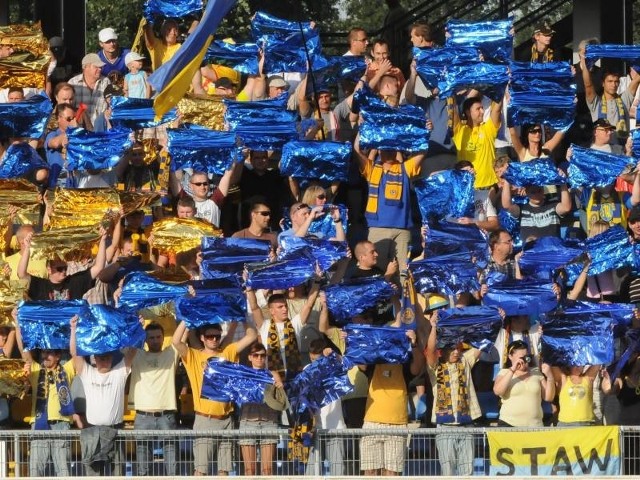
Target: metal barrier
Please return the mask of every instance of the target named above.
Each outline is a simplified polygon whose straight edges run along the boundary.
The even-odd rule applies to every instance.
[[[0,478],[44,476],[57,477],[80,477],[88,475],[138,476],[191,476],[194,470],[193,449],[198,443],[213,447],[208,475],[218,474],[217,459],[225,455],[231,458],[230,475],[269,475],[283,477],[302,475],[347,477],[365,475],[362,463],[367,455],[364,449],[378,441],[387,440],[395,441],[400,446],[399,455],[403,476],[435,476],[442,475],[436,443],[449,436],[456,439],[467,438],[473,451],[471,456],[473,475],[484,476],[489,474],[489,452],[486,436],[487,428],[394,428],[390,429],[353,429],[320,431],[315,435],[302,434],[302,443],[292,443],[289,430],[255,430],[203,431],[181,430],[165,431],[121,430],[117,432],[112,457],[92,473],[82,464],[81,430],[55,431],[14,430],[0,431]],[[621,427],[621,453],[623,457],[623,475],[637,475],[640,471],[640,427]],[[553,427],[541,430],[553,432]]]

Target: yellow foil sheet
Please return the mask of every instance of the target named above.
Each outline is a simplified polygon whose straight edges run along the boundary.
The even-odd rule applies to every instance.
[[[58,258],[68,261],[79,261],[91,256],[92,247],[98,243],[100,237],[97,226],[89,226],[77,227],[73,227],[63,228],[34,234],[31,244],[34,258],[54,259]]]
[[[2,279],[0,282],[0,326],[13,325],[13,318],[11,315],[12,310],[16,307],[19,302],[24,299],[25,285],[19,281],[10,281],[6,279]],[[0,269],[3,266],[0,260]]]
[[[154,204],[160,200],[160,193],[154,192],[144,192],[126,191],[124,192],[119,192],[120,203],[125,215],[127,215],[135,211]]]
[[[184,123],[191,123],[203,126],[211,129],[220,131],[224,130],[224,114],[225,106],[223,102],[224,96],[210,96],[202,95],[188,94],[178,102],[177,108],[180,114],[180,120]]]
[[[12,205],[18,208],[17,214],[14,222],[21,224],[35,224],[39,223],[39,215],[40,205],[37,187],[31,183],[21,179],[0,179],[0,222],[9,215],[9,206]]]
[[[27,51],[37,55],[50,55],[49,44],[42,31],[40,22],[33,25],[15,24],[0,27],[0,44],[13,46],[15,51]]]
[[[177,253],[189,251],[200,246],[202,237],[205,236],[212,236],[217,237],[222,235],[222,231],[207,221],[195,218],[167,218],[154,223],[152,231],[154,238],[153,243],[153,247],[164,253]]]
[[[28,378],[25,374],[24,369],[25,361],[17,359],[8,359],[0,358],[0,394],[5,394],[11,396],[22,398],[28,390]]]
[[[90,226],[95,227],[116,215],[120,208],[120,194],[114,189],[99,188],[95,189],[70,189],[58,188],[55,192],[55,198],[50,218],[49,228],[53,230],[62,228]]]
[[[46,75],[51,57],[47,55],[45,56],[36,57],[30,53],[13,55],[0,60],[0,88],[21,87],[31,87],[45,89]]]

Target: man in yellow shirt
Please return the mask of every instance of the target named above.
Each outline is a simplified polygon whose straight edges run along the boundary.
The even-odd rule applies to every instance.
[[[17,267],[22,256],[23,242],[27,235],[34,232],[34,228],[33,225],[23,225],[16,231],[16,239],[20,249],[20,251],[5,258],[6,263],[10,266],[11,272],[9,279],[12,282],[16,282],[21,281],[17,274]],[[48,278],[46,260],[41,258],[39,259],[30,258],[27,272],[29,275],[41,278]],[[21,282],[26,286],[27,282]]]
[[[195,418],[193,431],[227,430],[232,428],[231,414],[234,406],[230,403],[219,402],[201,398],[204,370],[209,359],[213,357],[223,358],[228,361],[237,362],[239,353],[253,343],[257,338],[257,333],[253,325],[245,324],[245,336],[238,341],[227,345],[223,348],[221,340],[222,330],[220,324],[211,324],[202,326],[198,330],[200,341],[203,345],[203,349],[199,350],[188,346],[185,342],[186,335],[188,330],[183,320],[174,333],[172,343],[182,359],[191,386],[194,404]],[[209,467],[213,454],[217,452],[218,475],[227,475],[231,468],[232,461],[230,444],[214,440],[210,437],[194,438],[194,476],[210,476]],[[226,336],[232,339],[238,322],[232,322]]]
[[[492,102],[489,120],[484,121],[484,111],[481,96],[470,96],[464,102],[462,107],[465,117],[464,122],[460,119],[454,107],[453,133],[453,138],[457,151],[457,160],[467,160],[472,162],[476,174],[475,179],[475,189],[486,189],[495,184],[498,180],[493,167],[496,157],[495,143],[501,123],[501,116],[503,100],[498,103]]]

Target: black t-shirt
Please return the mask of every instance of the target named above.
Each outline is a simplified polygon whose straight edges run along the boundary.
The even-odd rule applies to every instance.
[[[560,216],[556,213],[556,208],[559,202],[546,202],[540,206],[534,206],[530,204],[525,204],[520,206],[520,236],[525,241],[530,237],[540,238],[549,236],[556,237],[560,237]]]
[[[376,325],[384,325],[394,320],[393,310],[393,306],[391,302],[379,302],[376,306],[371,308],[370,311]],[[365,270],[360,268],[356,265],[352,270],[348,271],[345,275],[345,280],[352,279],[361,278],[378,277],[383,278],[384,272],[378,267],[374,265],[371,269]]]
[[[90,269],[67,276],[64,281],[58,284],[52,283],[49,279],[45,279],[33,276],[31,278],[28,295],[31,300],[71,300],[82,299],[82,296],[92,287],[94,282],[92,278]]]

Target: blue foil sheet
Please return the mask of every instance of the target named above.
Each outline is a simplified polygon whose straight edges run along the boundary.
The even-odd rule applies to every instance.
[[[195,125],[188,124],[182,128],[167,130],[168,142],[168,149],[171,155],[171,170],[191,168],[195,171],[222,175],[237,162],[242,160],[242,151],[237,145],[236,133],[222,132]]]
[[[53,106],[49,98],[43,94],[39,94],[20,102],[14,103],[0,103],[0,138],[32,138],[36,139],[43,136],[48,119],[53,109]]]
[[[478,264],[483,263],[485,264],[488,259],[488,250],[487,239],[484,233],[475,225],[465,225],[445,221],[437,223],[430,223],[427,234],[425,249],[425,258],[452,253],[468,252],[469,258],[475,257]]]
[[[339,181],[347,181],[352,148],[350,143],[326,141],[292,141],[284,144],[280,165],[281,174],[295,178],[317,179],[328,182]]]
[[[414,47],[412,51],[414,60],[416,61],[416,71],[424,83],[431,88],[437,87],[445,72],[449,66],[454,65],[458,62],[475,62],[479,61],[479,56],[478,52],[475,48],[463,47],[435,48],[418,48]]]
[[[635,129],[631,132],[632,138],[632,155],[636,160],[640,160],[640,129]],[[637,119],[638,117],[638,113],[640,113],[640,112],[637,112]]]
[[[597,303],[577,301],[565,301],[561,308],[564,313],[568,315],[579,314],[586,312],[591,312],[612,318],[614,338],[621,338],[625,336],[632,323],[635,307],[633,304],[613,303]]]
[[[339,284],[330,285],[324,288],[326,296],[327,307],[335,319],[340,322],[344,322],[382,303],[388,302],[395,292],[391,284],[380,277],[368,277],[344,281]]]
[[[576,241],[564,241],[556,237],[543,237],[527,244],[519,261],[521,271],[525,277],[535,277],[541,280],[551,280],[553,270],[564,266],[583,253],[585,247]]]
[[[629,157],[622,155],[616,155],[589,148],[583,148],[573,144],[571,145],[572,151],[568,171],[568,178],[571,188],[586,187],[604,187],[613,184],[618,176],[621,174],[629,162]]]
[[[279,34],[273,35],[264,35],[257,40],[257,44],[261,47],[264,53],[264,67],[263,71],[266,73],[297,72],[304,73],[311,69],[321,69],[330,66],[329,60],[321,55],[320,37],[315,29],[310,33],[303,35],[299,32],[283,35]]]
[[[80,311],[77,327],[77,350],[79,355],[92,355],[109,353],[127,347],[140,348],[144,346],[146,335],[137,313],[117,309],[108,305],[96,304],[87,306]]]
[[[348,210],[345,205],[329,205],[325,204],[325,213],[312,221],[308,231],[309,234],[317,236],[324,239],[331,239],[336,237],[336,225],[333,221],[328,209],[331,207],[337,207],[340,212],[340,216],[343,220],[342,225],[346,234],[348,231],[348,222],[344,220],[348,218]],[[283,215],[283,230],[288,229],[292,227],[291,221],[289,217],[289,209],[285,208],[282,213]]]
[[[258,38],[264,35],[280,33],[278,34],[285,34],[298,33],[302,30],[306,35],[311,34],[314,30],[312,27],[311,22],[303,22],[291,21],[279,18],[262,11],[257,11],[251,21],[251,33],[254,38]]]
[[[553,283],[548,282],[546,283],[533,280],[517,280],[499,283],[495,283],[490,286],[482,301],[483,305],[502,308],[505,312],[507,316],[515,316],[522,315],[537,316],[541,313],[545,313],[556,308],[558,304],[558,300],[553,290]]]
[[[319,70],[314,69],[313,73],[316,77],[317,83],[331,85],[343,80],[348,80],[355,83],[359,81],[361,77],[365,74],[367,67],[366,61],[364,56],[332,56],[328,57],[329,66],[323,69]]]
[[[507,169],[502,177],[512,185],[519,187],[530,186],[561,185],[567,183],[567,178],[559,174],[557,168],[551,159],[546,157],[526,162],[510,162]]]
[[[438,343],[442,348],[455,346],[461,343],[468,343],[476,348],[487,348],[491,342],[489,339],[495,339],[502,325],[502,317],[497,307],[483,306],[469,306],[471,307],[444,309],[439,311],[439,317],[437,329],[437,337]]]
[[[220,402],[232,402],[239,406],[249,403],[263,403],[265,386],[273,383],[273,377],[269,371],[256,369],[214,357],[208,360],[205,368],[201,393],[202,398]]]
[[[195,280],[189,281],[189,284],[193,287],[196,292],[196,295],[202,296],[217,292],[232,293],[242,291],[242,285],[241,280],[234,276],[228,276],[211,279]]]
[[[495,101],[500,101],[504,95],[505,90],[509,79],[508,67],[504,65],[490,64],[485,62],[475,61],[460,61],[447,68],[438,82],[439,94],[442,98],[451,96],[461,89],[468,89],[473,88],[478,90],[488,97]]]
[[[131,139],[131,131],[122,129],[114,129],[104,132],[92,132],[79,128],[67,131],[68,142],[67,149],[67,168],[70,170],[106,170],[115,167],[124,155],[128,149],[132,148],[133,142]]]
[[[629,266],[633,266],[635,261],[635,256],[633,246],[625,229],[619,225],[615,225],[602,233],[585,240],[585,245],[591,260],[588,272],[589,277],[595,275],[621,267]]]
[[[421,215],[424,223],[449,216],[456,218],[465,217],[474,217],[474,177],[472,173],[465,171],[447,170],[432,175],[427,178],[418,180],[413,183],[414,189],[416,193]]]
[[[202,0],[147,0],[144,5],[143,14],[145,19],[150,22],[154,21],[156,17],[181,18],[190,15],[199,14],[203,8]]]
[[[25,351],[30,351],[36,349],[48,349],[69,350],[70,321],[73,316],[79,314],[82,309],[87,308],[88,303],[84,300],[72,300],[70,301],[22,301],[18,306],[18,321]]]
[[[281,259],[289,256],[302,249],[308,250],[313,258],[317,261],[320,267],[324,271],[328,270],[338,261],[347,257],[348,247],[346,242],[333,241],[308,237],[284,236],[279,239],[280,250],[279,257]]]
[[[175,305],[176,316],[178,320],[184,321],[189,329],[194,329],[209,324],[228,322],[244,322],[246,319],[246,298],[240,290],[234,293],[226,292],[216,292],[205,295],[197,295],[194,297],[183,297],[176,300]]]
[[[128,128],[134,130],[145,128],[153,128],[162,124],[177,120],[178,111],[174,108],[167,112],[158,122],[154,120],[155,114],[153,108],[154,99],[129,98],[122,96],[113,96],[111,100],[112,113],[110,121],[114,127]]]
[[[215,39],[209,46],[205,55],[205,61],[216,63],[221,63],[231,67],[238,72],[250,75],[257,75],[259,71],[258,62],[258,57],[259,49],[257,43],[248,43],[234,44]]]
[[[326,406],[353,391],[353,387],[347,375],[348,370],[342,360],[333,352],[330,356],[323,356],[312,362],[290,382],[287,385],[287,392],[294,414],[301,414],[307,411],[317,413],[322,407]]]
[[[144,272],[134,272],[126,276],[119,301],[119,307],[133,310],[137,310],[170,302],[188,294],[188,286],[181,284],[170,284],[162,282]]]
[[[409,263],[409,269],[413,275],[416,291],[422,294],[431,293],[439,293],[449,295],[456,295],[461,293],[478,291],[480,287],[478,280],[478,267],[472,261],[468,252],[459,252],[427,258]]]
[[[500,209],[498,213],[498,219],[501,226],[511,235],[514,242],[514,246],[522,246],[522,241],[520,237],[520,228],[519,219],[510,214],[508,210]]]
[[[347,333],[346,342],[345,360],[354,365],[395,364],[406,363],[410,358],[410,341],[404,329],[391,327],[378,327],[356,324],[350,324],[343,327],[343,331]]]
[[[566,62],[533,63],[525,62],[512,62],[510,66],[511,72],[510,97],[507,114],[507,122],[508,126],[528,124],[547,124],[556,129],[565,131],[572,125],[575,115],[576,102],[575,98],[576,92],[575,80],[572,74],[570,64]]]
[[[599,44],[595,45],[591,44],[585,46],[585,59],[589,68],[594,65],[597,60],[603,58],[608,58],[619,59],[631,62],[634,65],[640,65],[640,46],[636,45],[604,44]]]
[[[249,263],[264,262],[268,260],[269,253],[271,249],[271,243],[266,240],[259,240],[240,238],[203,237],[202,242],[202,261],[200,267],[201,276],[205,279],[212,279],[230,276],[231,275],[241,275],[245,264]]]
[[[256,150],[281,150],[286,142],[297,139],[298,135],[296,127],[296,113],[286,110],[287,95],[283,95],[275,99],[247,102],[225,100],[226,107],[225,120],[231,131],[237,134],[248,148]]]
[[[36,170],[43,169],[49,169],[49,165],[45,162],[35,149],[27,143],[18,143],[16,144],[11,144],[7,149],[4,156],[0,161],[0,179],[9,179],[23,177]]]
[[[310,279],[315,273],[315,260],[305,254],[298,257],[270,263],[264,263],[248,264],[247,267],[248,272],[247,285],[255,289],[273,289],[271,290],[285,289],[298,286]]]
[[[559,366],[607,365],[613,362],[614,349],[612,319],[608,316],[588,311],[570,313],[562,312],[544,315],[540,318],[544,333],[542,337],[542,355],[548,364]]]
[[[513,27],[513,22],[511,18],[507,20],[490,21],[467,23],[456,20],[450,20],[446,25],[446,30],[451,35],[446,38],[446,47],[455,46],[470,47],[481,50],[485,60],[490,60],[500,62],[508,62],[511,57],[513,49],[513,36],[510,32]]]

